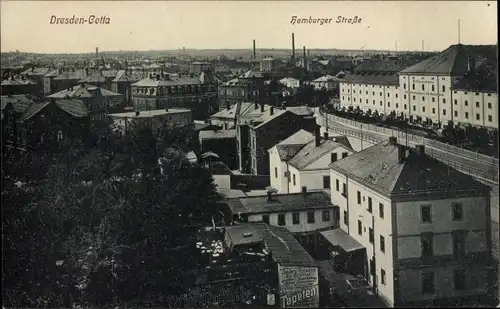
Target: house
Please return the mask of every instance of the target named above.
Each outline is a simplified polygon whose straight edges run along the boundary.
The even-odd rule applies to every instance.
[[[253,108],[251,108],[243,115],[238,116],[236,129],[238,158],[241,171],[249,171],[253,174],[258,175],[267,175],[269,172],[269,155],[267,150],[296,132],[300,129],[304,129],[313,132],[317,126],[314,116],[301,116],[289,110],[283,110],[267,105],[259,105],[255,103]]]
[[[125,103],[128,106],[132,106],[132,84],[136,83],[145,77],[142,72],[138,72],[129,69],[125,70],[119,70],[115,78],[111,82],[111,86],[110,90],[117,93],[124,95]]]
[[[325,89],[328,91],[332,91],[338,89],[339,79],[333,76],[329,75],[325,75],[313,80],[310,84],[313,85],[316,90]]]
[[[295,235],[303,245],[312,247],[317,241],[317,230],[326,230],[338,227],[338,220],[336,208],[332,205],[329,195],[322,191],[307,192],[307,188],[304,187],[301,193],[279,194],[275,194],[269,190],[266,195],[256,196],[249,196],[227,199],[226,201],[231,213],[233,222],[263,222],[270,225],[283,227]]]
[[[301,188],[305,186],[310,190],[330,190],[330,171],[329,164],[336,161],[344,158],[350,155],[354,152],[349,142],[345,136],[329,137],[326,131],[322,139],[318,128],[314,134],[301,129],[291,136],[269,149],[270,175],[270,182],[272,187],[282,193],[294,193],[301,192]]]
[[[21,78],[14,78],[13,76],[6,80],[3,80],[0,85],[1,89],[0,90],[0,95],[25,95],[23,94],[34,96],[37,90],[35,82],[28,79],[23,75]]]
[[[217,154],[222,162],[223,162],[231,169],[237,169],[236,135],[236,129],[229,130],[215,130],[199,131],[199,141],[202,154],[209,151]]]
[[[293,78],[288,77],[286,78],[280,79],[279,82],[280,83],[284,85],[288,88],[296,88],[300,87],[300,80]]]
[[[36,83],[33,95],[39,98],[43,98],[44,96],[44,76],[52,71],[51,70],[50,68],[35,67],[33,67],[19,74],[23,76],[32,81]]]
[[[76,69],[74,68],[70,69],[64,68],[60,68],[57,72],[58,76],[52,77],[53,73],[51,72],[43,78],[47,78],[46,83],[50,83],[50,93],[46,93],[46,95],[55,93],[75,86],[79,84],[82,79],[88,76],[89,71],[84,69]],[[45,86],[47,89],[47,84]]]
[[[247,102],[241,102],[240,104],[228,105],[225,108],[214,114],[210,118],[210,124],[219,126],[225,130],[232,129],[236,127],[237,112],[240,114],[244,114],[251,109],[254,104]]]
[[[436,305],[457,302],[464,304],[468,301],[479,303],[492,295],[497,296],[497,292],[491,288],[495,283],[496,265],[493,261],[491,237],[490,188],[471,177],[462,173],[427,155],[424,146],[419,146],[415,149],[398,144],[396,138],[392,137],[387,141],[382,142],[331,164],[331,192],[332,204],[339,206],[341,231],[335,235],[330,235],[330,243],[341,246],[340,255],[357,255],[352,251],[361,251],[364,259],[347,259],[348,263],[362,263],[347,268],[364,269],[364,275],[381,298],[391,307]],[[342,244],[357,243],[361,245],[353,249]]]
[[[100,70],[93,72],[88,73],[90,69],[86,68],[86,77],[82,78],[79,82],[81,84],[85,84],[90,85],[96,87],[101,87],[108,90],[111,90],[112,81],[117,77],[118,71],[116,70]]]

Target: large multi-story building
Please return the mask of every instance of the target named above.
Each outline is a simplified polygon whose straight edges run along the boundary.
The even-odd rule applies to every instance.
[[[359,108],[364,111],[376,111],[381,114],[389,114],[393,112],[397,115],[412,120],[428,122],[441,127],[451,122],[455,124],[466,124],[493,129],[498,128],[498,93],[496,81],[497,67],[496,46],[476,46],[459,44],[451,46],[439,54],[399,71],[388,74],[380,73],[355,74],[347,77],[340,83],[340,92],[341,106]]]
[[[132,106],[132,85],[137,82],[141,80],[145,77],[145,73],[131,70],[127,69],[128,70],[119,70],[115,78],[111,82],[111,90],[115,92],[123,95],[127,106]]]
[[[425,154],[425,147],[419,146],[415,149],[398,144],[393,136],[389,141],[382,142],[330,165],[332,186],[331,193],[332,203],[340,208],[340,227],[351,241],[359,243],[364,251],[364,274],[376,291],[390,307],[432,304],[437,305],[452,302],[478,301],[497,294],[493,289],[496,271],[492,253],[491,228],[490,188],[466,175]]]
[[[217,85],[212,75],[208,72],[203,72],[196,76],[193,74],[184,76],[177,74],[176,76],[168,74],[150,74],[148,78],[143,79],[137,82],[132,85],[132,99],[135,111],[171,108],[187,108],[193,110],[193,116],[195,120],[206,120],[217,108]]]
[[[219,103],[220,109],[225,108],[229,104],[235,104],[241,102],[256,102],[260,103],[260,99],[264,96],[265,81],[270,79],[270,76],[257,71],[250,70],[236,78],[231,80],[219,86]]]
[[[33,96],[37,93],[36,86],[35,82],[28,79],[24,76],[20,78],[15,78],[12,76],[11,78],[2,81],[0,87],[1,87],[0,92],[3,95],[22,95],[24,94]]]
[[[49,73],[50,73],[51,69],[47,68],[33,67],[32,68],[25,71],[19,75],[24,76],[28,79],[32,80],[36,84],[35,86],[34,95],[39,98],[43,98],[44,96],[44,76]]]
[[[330,190],[331,185],[329,164],[346,157],[354,152],[351,147],[349,142],[346,137],[342,136],[336,137],[329,137],[327,132],[325,132],[323,138],[320,136],[319,127],[314,134],[304,130],[300,130],[270,149],[269,148],[270,171],[269,171],[271,187],[275,189],[280,193],[296,193],[301,192],[301,188],[305,186],[310,190]]]

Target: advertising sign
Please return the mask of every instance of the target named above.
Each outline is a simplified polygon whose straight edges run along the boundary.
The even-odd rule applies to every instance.
[[[301,307],[302,308],[315,308],[319,307],[318,269],[315,267],[299,267],[295,266],[291,267],[278,265],[279,284],[280,296],[280,307],[285,308]]]

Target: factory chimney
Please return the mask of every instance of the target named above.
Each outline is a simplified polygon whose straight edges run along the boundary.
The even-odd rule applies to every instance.
[[[98,57],[99,51],[98,52],[98,47],[96,47],[96,51],[95,54],[96,52],[96,57]]]
[[[292,33],[292,57],[291,61],[293,66],[295,66],[295,46],[294,33]]]
[[[307,47],[303,46],[303,53],[304,69],[306,73],[307,71],[307,59],[306,52],[306,48]]]
[[[254,39],[253,42],[253,59],[256,59],[256,43]]]

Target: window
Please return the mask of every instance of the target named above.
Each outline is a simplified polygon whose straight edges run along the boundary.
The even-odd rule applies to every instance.
[[[476,120],[480,120],[480,114],[476,114]]]
[[[388,107],[390,107],[390,102],[388,102]],[[382,105],[382,104],[381,103],[381,105]]]
[[[264,223],[269,224],[269,215],[263,215],[262,218]]]
[[[488,115],[488,122],[492,122],[492,116],[490,115]]]
[[[398,108],[398,103],[396,103],[396,108]]]
[[[357,203],[360,204],[361,204],[361,192],[359,191],[357,191]]]
[[[423,294],[427,294],[434,293],[434,273],[432,272],[423,272],[421,277],[422,287],[422,292]]]
[[[383,220],[384,216],[384,205],[381,203],[379,203],[379,214],[380,218],[382,218]]]
[[[432,257],[433,255],[433,235],[431,234],[422,234],[421,239],[421,253],[422,257]]]
[[[323,188],[326,189],[330,189],[330,176],[323,176]]]
[[[459,270],[454,270],[453,282],[454,290],[457,291],[465,290],[466,288],[466,270],[464,269],[457,269]]]
[[[348,215],[347,211],[344,211],[344,223],[345,225],[349,225],[348,222]]]
[[[424,84],[422,84],[422,91],[426,90],[425,89]]]
[[[375,92],[373,90],[372,95],[375,95]]]
[[[387,93],[387,97],[390,97],[390,93]]]
[[[324,210],[322,213],[322,221],[325,222],[329,222],[330,220],[330,211],[328,210]]]
[[[414,96],[412,96],[412,99],[415,100],[417,98]]]
[[[444,103],[446,103],[446,99],[443,98],[442,101]]]
[[[435,114],[435,108],[432,108],[432,113]]]
[[[347,196],[347,187],[345,183],[343,183],[343,189],[342,193],[346,198]]]
[[[493,108],[492,107],[492,104],[491,103],[487,103],[488,110],[489,109]]]
[[[382,92],[380,92],[379,95],[382,96]]]
[[[278,178],[278,171],[276,167],[275,168],[275,178]]]
[[[396,92],[395,97],[398,98],[398,94]]]
[[[369,242],[372,243],[374,242],[374,232],[372,228],[369,228]]]
[[[454,105],[457,105],[457,100],[455,98],[454,103]]]
[[[405,103],[404,105],[404,109],[406,110],[407,109],[407,105]]]
[[[458,117],[458,112],[456,111],[454,111],[454,116],[457,117]]]
[[[368,99],[366,99],[366,104],[368,104]]]
[[[413,111],[416,111],[416,106],[414,104],[413,109]]]
[[[336,179],[336,191],[339,191],[340,183],[339,185],[339,181],[340,180]]]
[[[465,112],[465,117],[467,120],[469,115],[468,112]]]
[[[478,102],[476,102],[476,108],[479,108],[480,107],[480,103]]]
[[[431,87],[432,91],[435,91],[435,86],[433,84]]]
[[[412,84],[412,89],[415,90],[415,84]]]
[[[300,224],[300,213],[292,213],[292,222],[295,226],[295,224]]]
[[[380,106],[384,105],[383,104],[381,100],[380,102]]]
[[[381,234],[380,236],[380,251],[384,253],[385,253],[385,239]]]
[[[442,87],[442,92],[445,92],[446,89],[444,85]]]
[[[386,273],[384,269],[381,269],[381,283],[384,285],[386,285]]]
[[[404,83],[403,86],[404,89],[406,89],[406,83]]]
[[[461,203],[454,203],[452,204],[452,208],[453,220],[456,221],[461,221],[463,218],[463,204]]]
[[[431,98],[432,102],[435,102],[435,98],[433,98],[435,97]]]
[[[446,109],[443,109],[443,115],[446,115]]]
[[[456,257],[461,257],[465,256],[465,234],[464,234],[460,232],[452,232],[453,255]]]
[[[421,208],[421,222],[424,223],[431,223],[432,219],[431,216],[431,205],[422,205]]]
[[[425,112],[425,107],[422,107],[422,112]]]
[[[337,161],[338,160],[338,156],[337,153],[332,153],[331,156],[331,161],[332,163]]]
[[[375,100],[373,100],[373,105],[375,105]]]
[[[372,210],[372,198],[370,197],[368,197],[368,210],[371,214]]]
[[[315,223],[315,212],[313,211],[309,211],[307,214],[308,220],[307,219],[308,223]]]
[[[468,101],[466,99],[464,102],[465,106],[468,106]]]
[[[358,221],[358,234],[361,235],[362,235],[362,223],[359,219]]]
[[[405,100],[407,98],[405,94],[404,97]]]
[[[343,152],[342,154],[342,158],[346,158],[348,156],[348,152]]]
[[[282,226],[285,225],[285,214],[278,214],[278,225]]]
[[[296,185],[296,176],[297,175],[293,174],[293,185]]]

